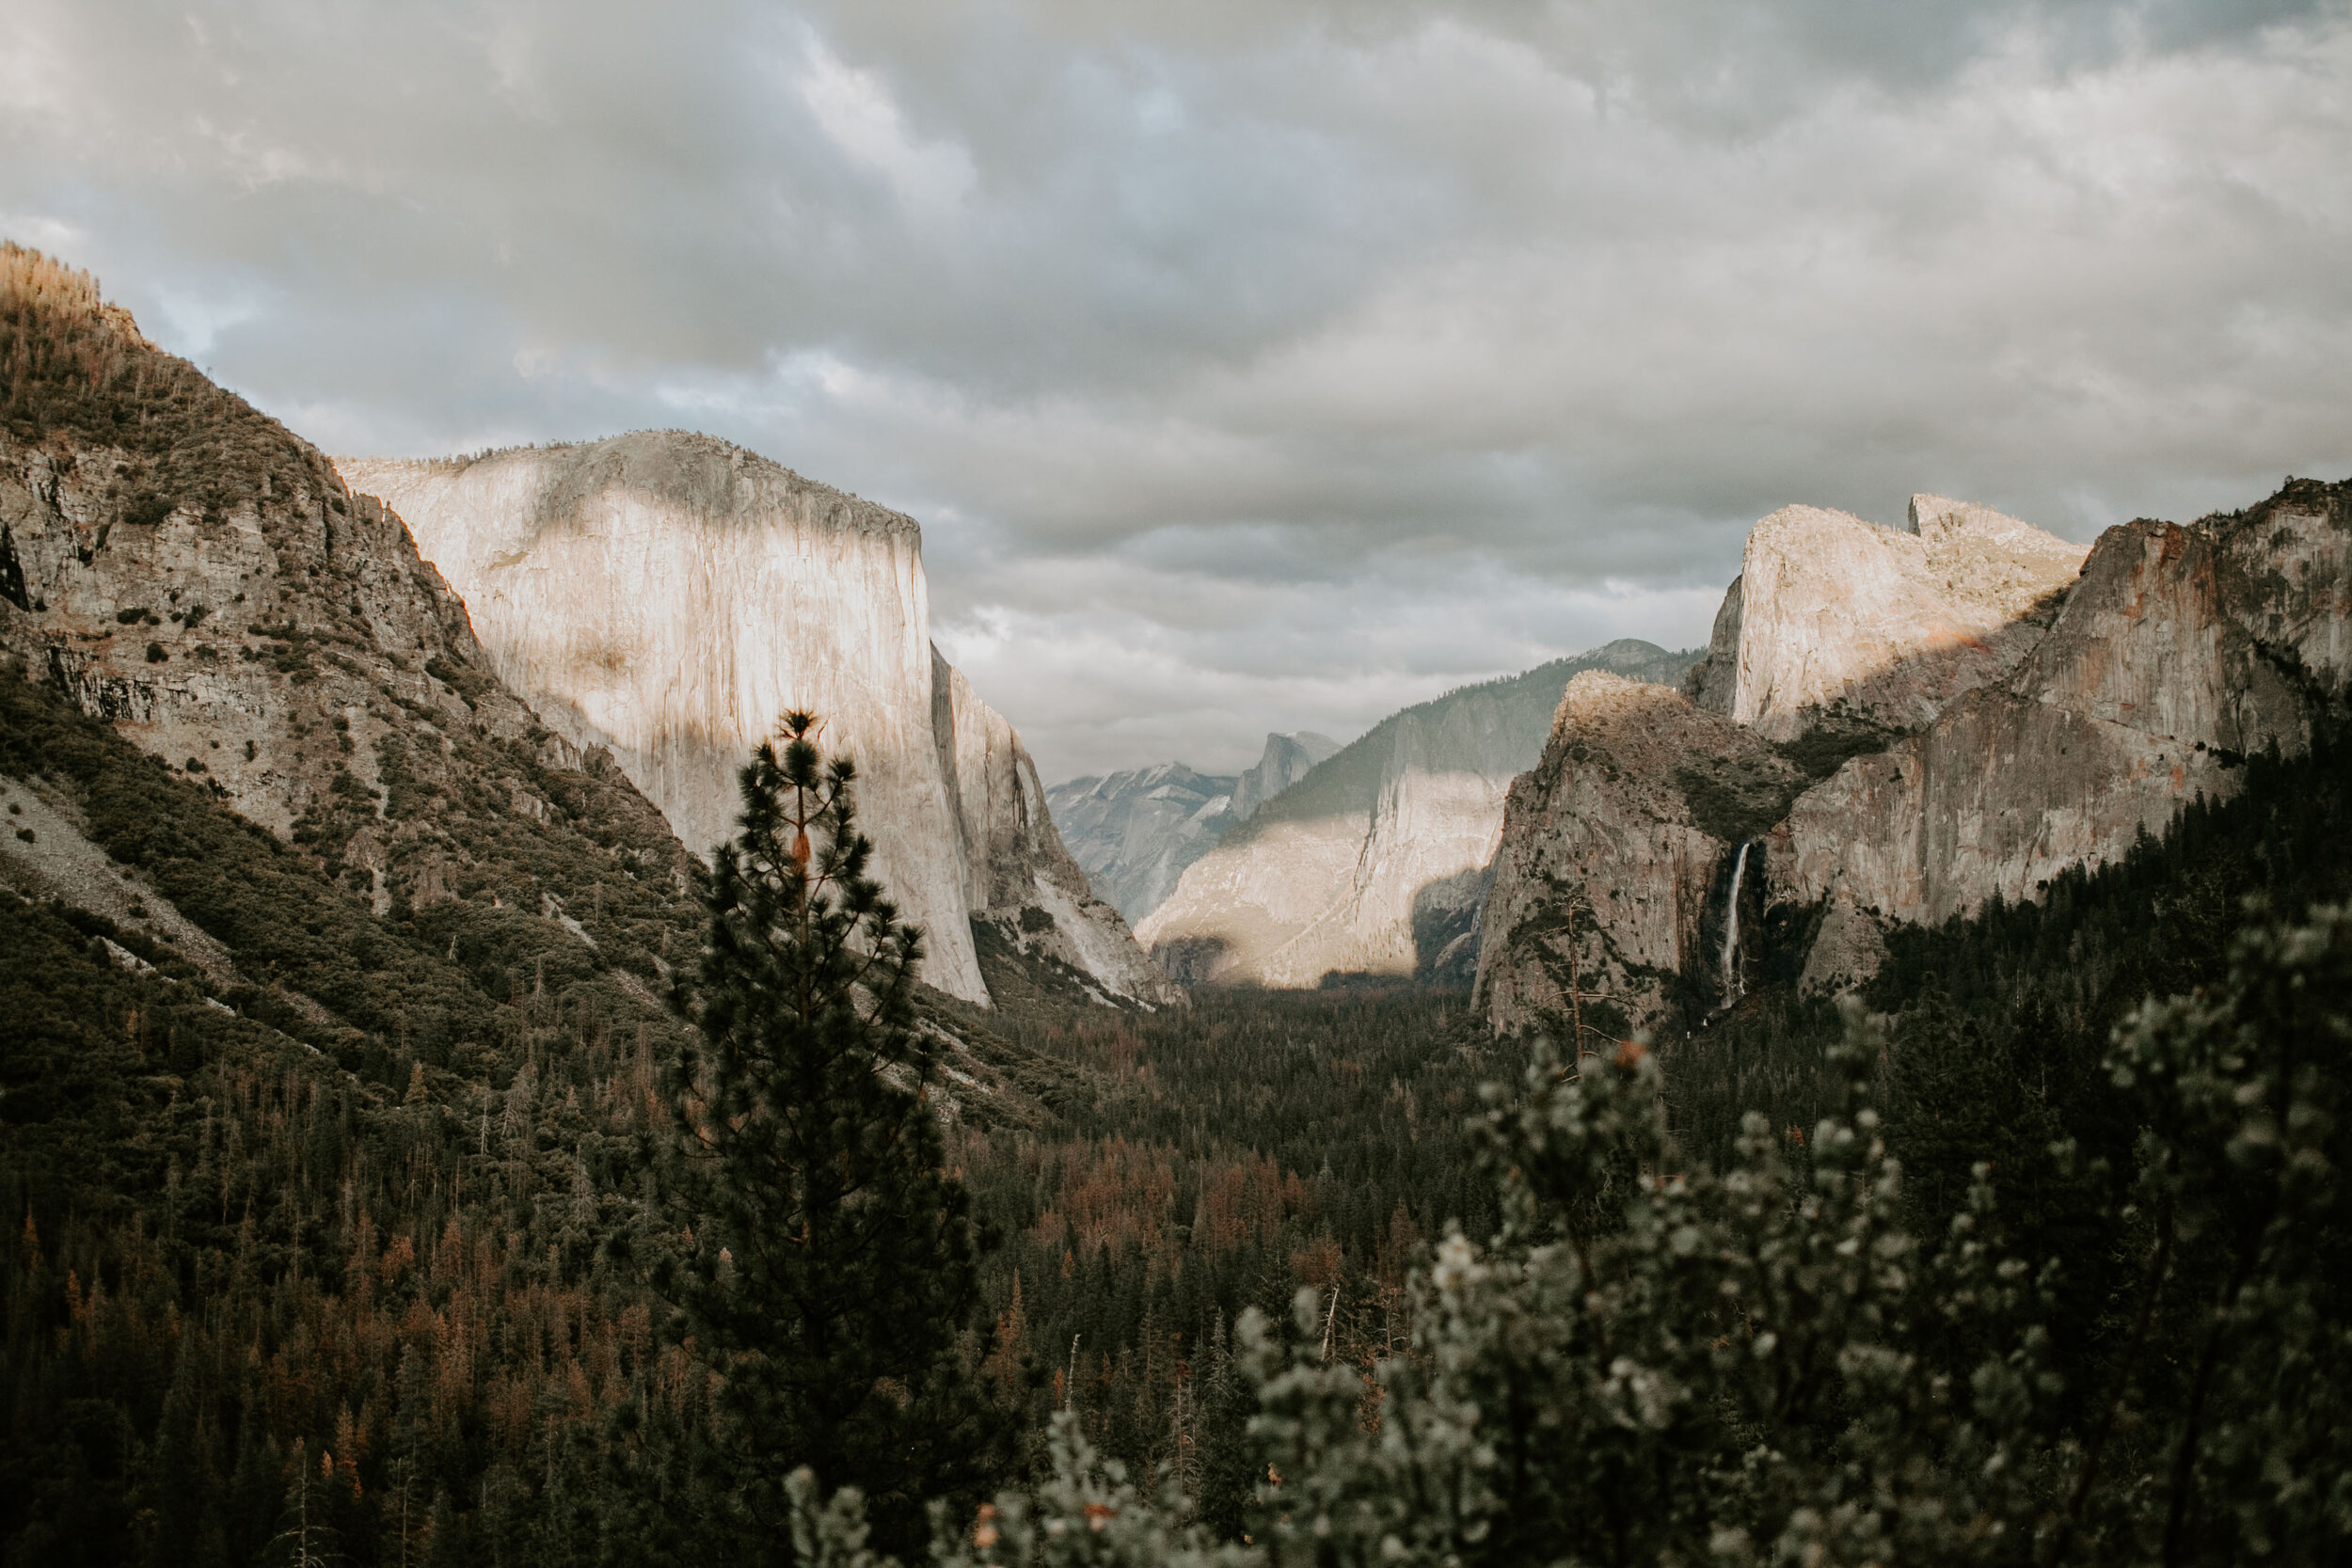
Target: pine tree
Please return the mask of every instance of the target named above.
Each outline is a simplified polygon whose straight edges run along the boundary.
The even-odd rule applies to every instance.
[[[922,943],[868,874],[873,846],[856,828],[850,759],[820,760],[810,715],[787,714],[783,752],[764,742],[739,777],[743,804],[739,840],[716,851],[698,988],[680,1003],[701,1034],[664,1083],[681,1139],[670,1183],[687,1220],[678,1250],[658,1275],[720,1372],[748,1550],[766,1557],[785,1551],[787,1475],[805,1465],[825,1490],[855,1485],[866,1495],[878,1547],[908,1557],[924,1540],[923,1498],[976,1497],[1002,1447],[1003,1421],[977,1378],[960,1376],[958,1343],[978,1303],[975,1232],[961,1183],[948,1175],[936,1115],[927,1096],[934,1063],[911,1005]]]
[[[1198,1443],[1198,1518],[1214,1538],[1229,1540],[1239,1538],[1258,1475],[1247,1427],[1255,1407],[1255,1393],[1233,1362],[1227,1325],[1220,1309],[1206,1338],[1206,1368],[1197,1395],[1200,1402]]]
[[[433,1435],[429,1372],[424,1356],[413,1343],[403,1350],[398,1370],[389,1495],[383,1501],[383,1537],[378,1558],[394,1568],[421,1568],[431,1539],[429,1509],[432,1494],[426,1461]]]
[[[280,1529],[270,1547],[289,1568],[327,1568],[341,1560],[336,1530],[330,1522],[331,1503],[329,1481],[332,1475],[332,1456],[322,1453],[317,1464],[310,1463],[306,1441],[297,1437],[293,1449],[291,1472],[280,1517]]]
[[[203,1522],[208,1498],[198,1452],[198,1416],[201,1397],[194,1358],[184,1341],[175,1360],[173,1380],[163,1404],[151,1466],[151,1530],[147,1558],[150,1568],[163,1568],[197,1560],[204,1544]]]

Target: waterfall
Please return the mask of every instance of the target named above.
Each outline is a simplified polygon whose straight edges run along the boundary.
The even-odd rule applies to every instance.
[[[1721,957],[1723,986],[1721,1006],[1728,1007],[1740,992],[1736,961],[1739,928],[1740,890],[1750,842],[1742,842],[1739,847],[1728,894],[1725,929]]]

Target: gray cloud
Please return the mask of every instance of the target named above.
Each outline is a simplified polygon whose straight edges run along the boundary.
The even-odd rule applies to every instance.
[[[234,0],[186,9],[88,0],[13,0],[0,11],[0,229],[90,267],[164,340],[330,449],[419,452],[676,423],[724,435],[924,520],[942,641],[1057,773],[1184,758],[1234,767],[1268,727],[1348,731],[1407,701],[1621,634],[1695,641],[1754,517],[1798,499],[1894,520],[1913,488],[1979,498],[2078,537],[2137,513],[2179,516],[2254,499],[2286,472],[2352,472],[2352,14],[2340,0],[1985,0],[1977,4],[1247,0],[593,4],[373,8]]]

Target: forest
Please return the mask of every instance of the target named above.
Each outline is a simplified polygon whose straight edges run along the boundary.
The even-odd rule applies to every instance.
[[[712,1372],[644,1268],[669,1037],[609,1027],[590,977],[510,987],[474,1079],[400,1053],[398,1007],[357,1047],[254,995],[222,997],[171,951],[60,903],[0,899],[5,1182],[14,1240],[5,1268],[7,1434],[0,1508],[10,1561],[282,1561],[290,1518],[311,1519],[349,1563],[687,1560],[694,1533],[646,1497],[698,1484],[695,1453],[723,1441]],[[1234,1540],[1260,1508],[1267,1354],[1242,1344],[1244,1318],[1281,1325],[1309,1291],[1327,1364],[1352,1369],[1359,1419],[1377,1431],[1381,1363],[1424,1360],[1425,1303],[1413,1285],[1448,1232],[1482,1240],[1509,1229],[1494,1119],[1540,1046],[1488,1039],[1459,994],[1404,988],[1386,993],[1211,993],[1157,1016],[1035,1007],[976,1021],[934,994],[926,1005],[1008,1069],[997,1107],[969,1096],[944,1146],[986,1238],[961,1364],[1019,1433],[993,1481],[1017,1486],[1051,1465],[1050,1417],[1136,1478],[1164,1474],[1189,1500],[1191,1527]],[[2146,1215],[2124,1221],[2148,1130],[2115,1086],[2108,1043],[2146,998],[2214,990],[2229,974],[2229,934],[2265,905],[2294,916],[2345,888],[2342,743],[2326,737],[2307,757],[2253,759],[2242,796],[2196,805],[2119,863],[2071,877],[2045,900],[1903,935],[1866,1000],[1887,1032],[1865,1076],[1902,1169],[1902,1214],[1927,1236],[1990,1200],[2022,1256],[2067,1258],[2046,1353],[2055,1375],[2099,1386],[2130,1336]],[[1851,1093],[1837,1010],[1780,984],[1654,1057],[1670,1160],[1729,1170],[1761,1117],[1788,1154]],[[11,771],[77,772],[93,800],[119,774],[167,807],[110,847],[129,862],[215,879],[224,910],[251,889],[317,930],[353,897],[299,854],[252,854],[248,831],[205,792],[22,679],[0,683]],[[2164,1402],[2185,1400],[2175,1354],[2133,1432],[2161,1460]],[[2194,1296],[2160,1301],[2142,1335],[2197,1336]],[[2342,1234],[2327,1233],[2323,1267],[2341,1279]]]

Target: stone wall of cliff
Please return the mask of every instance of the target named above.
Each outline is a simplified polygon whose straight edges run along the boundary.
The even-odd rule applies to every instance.
[[[735,769],[787,709],[811,709],[825,720],[824,743],[858,760],[861,813],[877,847],[876,869],[904,913],[928,932],[927,980],[967,1001],[989,998],[971,920],[1040,878],[1053,885],[1068,862],[1038,801],[1034,768],[1008,725],[960,686],[930,645],[919,527],[910,518],[812,482],[757,455],[709,437],[652,431],[579,446],[516,451],[471,460],[339,460],[353,487],[387,498],[466,602],[492,668],[576,743],[607,747],[692,847],[703,854],[730,834],[737,805]],[[1114,911],[1083,899],[1054,914],[1073,950],[1094,956],[1096,981],[1121,995],[1152,996],[1155,985]]]
[[[1762,833],[1800,781],[1799,770],[1754,730],[1698,705],[1670,687],[1588,671],[1567,684],[1543,758],[1512,784],[1480,944],[1477,985],[1491,1017],[1560,1027],[1581,1018],[1592,1050],[1660,1022],[1692,990],[1727,1002],[1741,987],[1738,943],[1725,943],[1740,845]],[[1744,875],[1741,900],[1751,917],[1760,909],[1761,876],[1749,885]]]
[[[2032,899],[2064,868],[2115,859],[2196,796],[2232,793],[2243,757],[2272,745],[2297,753],[2352,685],[2352,485],[2295,482],[2259,507],[2185,527],[2144,521],[2109,530],[2087,553],[1982,508],[1915,497],[1909,536],[1815,509],[1789,508],[1759,523],[1687,700],[1728,726],[1701,735],[1661,696],[1565,704],[1542,764],[1513,792],[1480,967],[1479,991],[1499,1028],[1548,1023],[1559,1015],[1558,937],[1570,907],[1591,909],[1590,960],[1607,976],[1601,990],[1632,1023],[1694,1022],[1737,997],[1740,956],[1716,951],[1733,919],[1722,858],[1744,842],[1763,863],[1740,895],[1809,941],[1801,983],[1831,990],[1868,977],[1887,922],[1938,922],[1997,898]],[[1678,773],[1690,784],[1710,768],[1723,776],[1681,796],[1634,789],[1621,736],[1633,706],[1688,751]],[[1690,853],[1716,855],[1713,925],[1686,921],[1670,945],[1657,911],[1691,896]],[[1727,823],[1711,850],[1686,838],[1694,800]],[[1762,770],[1791,768],[1777,798]]]
[[[297,850],[381,915],[446,926],[453,961],[490,969],[530,944],[511,935],[518,921],[606,974],[654,1021],[665,1016],[653,992],[672,924],[691,923],[690,862],[662,819],[602,754],[567,743],[494,677],[459,599],[417,551],[399,519],[371,499],[350,495],[322,453],[140,337],[126,313],[103,306],[88,280],[12,248],[0,256],[7,423],[0,435],[0,677],[40,681]]]
[[[1685,684],[1693,698],[1775,740],[1789,740],[1831,718],[1904,730],[1927,722],[1959,693],[2005,677],[2038,640],[2084,560],[2085,549],[1986,508],[1923,493],[1912,499],[1908,531],[1880,527],[1846,513],[1791,505],[1757,522],[1746,542],[1742,568],[1719,612],[1708,657]]]
[[[979,699],[964,676],[933,652],[935,708],[946,715],[946,727],[935,732],[957,814],[959,853],[965,870],[964,898],[970,920],[993,927],[997,950],[1068,974],[1120,998],[1156,1003],[1171,994],[1168,981],[1150,961],[1117,910],[1096,896],[1082,868],[1070,857],[1052,820],[1036,766],[1009,721]]]
[[[2352,577],[2342,496],[2319,486],[2293,487],[2251,512],[2187,527],[2142,520],[2104,534],[2054,623],[2006,684],[1970,693],[1931,724],[1878,755],[1857,758],[1798,801],[1789,820],[1788,859],[1772,874],[1785,897],[1808,902],[1837,892],[1887,919],[1936,922],[1993,898],[2027,899],[2062,868],[2116,859],[2142,831],[2158,832],[2188,799],[2233,792],[2238,759],[2275,744],[2291,755],[2308,745],[2312,723],[2344,690]]]

